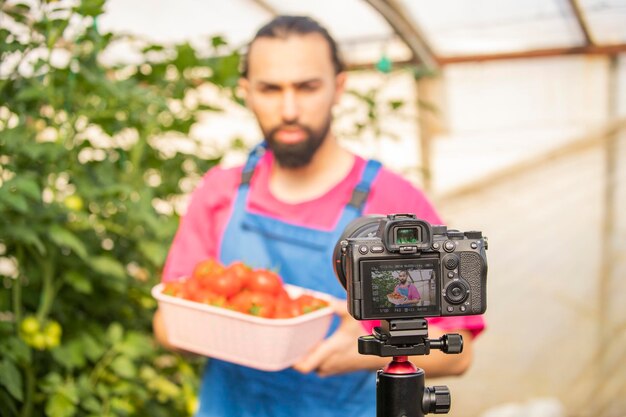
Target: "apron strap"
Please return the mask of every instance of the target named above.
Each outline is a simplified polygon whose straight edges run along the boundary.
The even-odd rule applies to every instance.
[[[254,173],[254,170],[257,164],[264,154],[267,146],[265,140],[262,143],[254,147],[250,153],[242,171],[240,187],[248,186]]]
[[[354,189],[350,200],[348,206],[355,208],[361,213],[370,192],[371,186],[381,167],[381,162],[374,160],[368,160],[365,168],[362,174],[361,180]]]

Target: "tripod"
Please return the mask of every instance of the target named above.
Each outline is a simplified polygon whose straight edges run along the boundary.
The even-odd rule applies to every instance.
[[[377,390],[376,394],[377,412],[377,417],[422,417],[428,413],[443,414],[449,411],[451,401],[448,386],[425,387],[425,372],[408,361],[408,355],[428,355],[431,349],[439,349],[445,353],[456,354],[462,352],[463,346],[462,336],[458,334],[447,334],[438,339],[428,339],[428,324],[424,318],[418,319],[390,320],[381,320],[381,327],[374,327],[373,334],[359,337],[358,348],[360,354],[373,355],[384,357],[393,357],[392,361],[382,369],[377,371]]]

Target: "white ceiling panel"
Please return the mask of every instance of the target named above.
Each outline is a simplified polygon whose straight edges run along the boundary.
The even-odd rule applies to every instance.
[[[585,16],[590,27],[594,41],[598,44],[609,44],[626,43],[626,0],[579,0]]]
[[[583,40],[583,35],[567,0],[474,0],[470,1],[462,0],[401,0],[402,4],[425,33],[427,39],[437,55],[446,56],[497,53],[559,47],[569,47],[579,45]]]

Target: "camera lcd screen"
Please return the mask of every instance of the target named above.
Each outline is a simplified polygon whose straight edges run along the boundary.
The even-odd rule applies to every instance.
[[[435,258],[405,259],[400,258],[389,260],[369,260],[361,262],[361,269],[363,285],[363,307],[366,318],[392,318],[440,316],[439,298],[440,289],[439,270],[439,260]]]

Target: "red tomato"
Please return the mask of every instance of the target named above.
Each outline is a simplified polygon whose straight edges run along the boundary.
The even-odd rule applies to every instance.
[[[200,291],[193,296],[194,300],[195,301],[206,304],[214,306],[224,307],[226,305],[227,301],[226,297],[206,289]]]
[[[280,294],[276,297],[275,308],[273,318],[290,318],[295,317],[301,314],[299,305],[295,301],[290,298],[286,292]]]
[[[219,295],[226,297],[231,297],[240,292],[243,286],[242,278],[231,270],[227,270],[222,273],[205,279],[205,286],[211,291]]]
[[[303,294],[296,299],[296,302],[298,305],[302,314],[308,313],[322,308],[327,306],[328,302],[325,301],[308,294]]]
[[[273,316],[275,308],[275,298],[271,295],[267,293],[259,292],[251,292],[251,298],[253,306],[250,311],[251,314],[257,316],[266,318],[270,318]]]
[[[162,292],[164,294],[176,297],[183,297],[184,295],[184,282],[180,281],[171,281],[173,282],[169,282],[165,283]]]
[[[233,263],[227,267],[227,271],[229,271],[235,275],[238,276],[244,287],[247,286],[249,280],[252,274],[252,269],[242,262],[238,261]]]
[[[252,291],[273,294],[278,294],[283,287],[282,279],[275,273],[267,270],[257,269],[252,274],[248,282],[247,287]]]
[[[246,314],[250,314],[251,309],[253,305],[250,291],[243,291],[233,296],[229,301],[231,307],[235,310]]]
[[[200,301],[202,293],[207,290],[206,289],[199,280],[195,279],[193,277],[184,281],[183,284],[182,296],[186,299],[193,301]]]
[[[203,281],[208,278],[221,274],[225,270],[224,266],[220,264],[217,260],[210,258],[204,260],[197,263],[192,273],[191,278]]]
[[[230,305],[237,311],[244,313],[267,318],[272,317],[275,307],[275,301],[274,297],[266,293],[248,291],[244,291],[237,294],[230,299]]]

